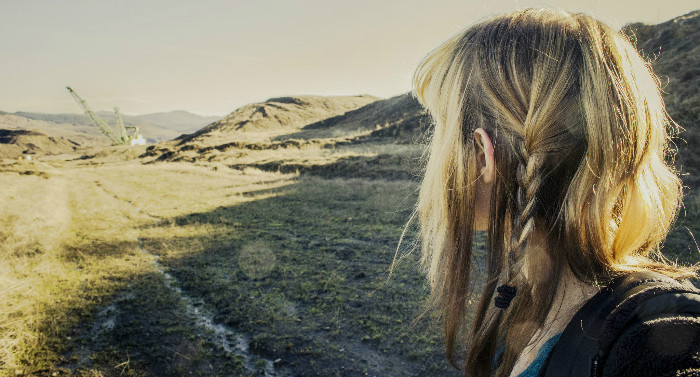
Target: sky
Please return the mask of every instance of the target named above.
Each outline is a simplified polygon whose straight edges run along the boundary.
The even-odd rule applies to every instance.
[[[116,106],[125,114],[141,114],[174,110],[185,110],[203,115],[225,115],[243,105],[285,95],[346,95],[369,94],[386,98],[409,91],[413,71],[423,56],[447,38],[473,23],[491,15],[532,7],[547,7],[587,13],[618,29],[629,22],[659,23],[700,8],[699,0],[407,0],[395,1],[373,0],[258,0],[244,1],[120,0],[0,0],[0,110],[8,112],[23,111],[54,113],[78,113],[82,111],[64,88],[71,85],[95,110],[110,110]]]

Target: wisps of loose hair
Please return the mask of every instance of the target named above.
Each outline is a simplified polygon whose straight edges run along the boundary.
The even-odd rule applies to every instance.
[[[465,360],[465,376],[491,375],[496,347],[506,347],[496,376],[508,376],[520,354],[547,317],[561,273],[568,267],[583,282],[604,284],[619,274],[640,270],[655,270],[675,278],[694,277],[695,269],[666,263],[658,251],[677,215],[681,199],[681,183],[670,162],[674,155],[667,141],[676,127],[665,111],[656,80],[649,67],[626,38],[609,27],[585,15],[538,9],[529,9],[487,20],[466,29],[440,45],[425,58],[414,75],[414,93],[435,121],[417,209],[422,239],[422,258],[432,290],[432,300],[443,314],[448,359],[455,365],[454,352],[461,339],[472,280],[472,249],[477,173],[473,133],[476,128],[484,128],[494,143],[496,179],[492,193],[487,243],[487,279],[477,311]],[[507,312],[493,307],[494,289],[500,282],[518,286],[518,294]]]

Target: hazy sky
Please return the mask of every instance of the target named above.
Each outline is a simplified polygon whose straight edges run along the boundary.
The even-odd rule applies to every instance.
[[[299,94],[337,95],[371,94],[382,97],[397,95],[410,89],[410,78],[417,63],[428,51],[460,29],[486,16],[534,6],[543,6],[588,13],[617,28],[630,22],[658,23],[700,8],[699,0],[552,0],[548,1],[504,0],[414,0],[392,1],[373,0],[187,1],[124,0],[118,1],[94,0],[0,0],[0,111],[81,112],[64,87],[71,86],[98,111],[118,106],[123,113],[135,114],[182,109],[205,115],[224,115],[245,104],[279,96]]]

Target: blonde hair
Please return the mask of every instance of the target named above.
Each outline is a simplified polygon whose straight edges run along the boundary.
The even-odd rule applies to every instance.
[[[665,111],[656,78],[626,37],[586,15],[539,9],[528,9],[487,20],[462,31],[431,52],[422,62],[414,75],[414,94],[435,120],[425,173],[420,190],[417,210],[421,226],[423,260],[432,290],[432,298],[442,311],[449,360],[454,364],[454,352],[469,301],[473,259],[474,212],[477,180],[475,129],[484,128],[494,143],[496,177],[492,193],[487,243],[488,275],[471,333],[471,345],[465,358],[465,376],[490,375],[496,346],[506,346],[497,376],[508,376],[518,356],[542,324],[550,308],[559,277],[566,266],[582,281],[604,283],[626,272],[651,269],[675,278],[692,277],[695,270],[666,263],[659,251],[681,204],[681,183],[670,163],[673,156],[668,140],[675,126]],[[495,309],[492,303],[497,283],[507,283],[518,287],[518,294],[508,310]]]

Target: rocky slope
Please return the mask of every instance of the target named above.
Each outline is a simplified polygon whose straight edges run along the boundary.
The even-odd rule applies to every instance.
[[[288,136],[306,139],[328,137],[343,134],[363,134],[356,139],[363,140],[378,138],[389,138],[396,142],[416,142],[421,133],[426,130],[430,120],[425,116],[423,109],[417,101],[409,92],[395,97],[375,102],[344,114],[307,125],[298,133]]]
[[[684,130],[675,141],[679,150],[677,161],[682,171],[690,174],[683,177],[685,183],[693,188],[700,187],[700,132],[700,43],[700,10],[698,10],[657,25],[633,24],[626,26],[623,30],[636,44],[637,48],[650,60],[654,71],[659,77],[663,90],[663,95],[669,114]]]

